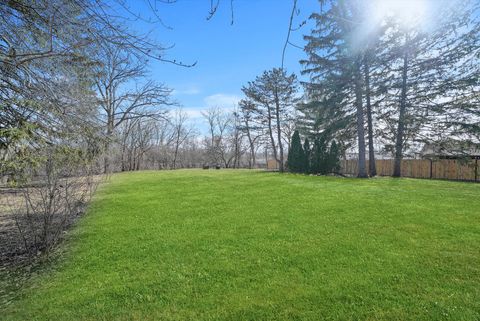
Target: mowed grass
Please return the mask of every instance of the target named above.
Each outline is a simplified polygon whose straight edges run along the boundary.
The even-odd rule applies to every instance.
[[[34,280],[15,303],[0,313],[0,319],[9,320],[480,320],[480,184],[422,180],[381,178],[366,180],[307,176],[238,170],[205,171],[201,169],[117,174],[100,189],[87,214],[74,229],[71,238],[64,246],[69,251],[55,272],[46,272]]]

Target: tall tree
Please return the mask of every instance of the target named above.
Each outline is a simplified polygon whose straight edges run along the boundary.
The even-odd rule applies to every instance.
[[[361,56],[356,57],[354,74],[355,100],[357,124],[358,164],[358,178],[364,178],[368,177],[366,169],[366,155],[364,126],[365,118],[364,120],[363,97],[363,88],[361,72]]]
[[[256,110],[256,106],[254,102],[250,100],[246,99],[242,99],[239,103],[241,123],[239,127],[244,132],[247,137],[249,146],[249,168],[255,167],[256,163],[256,151],[258,147],[258,143],[263,133],[263,129],[262,126],[258,125],[255,118]]]
[[[454,89],[455,80],[472,73],[465,70],[459,72],[462,66],[474,66],[475,55],[471,53],[479,50],[479,38],[471,36],[478,32],[478,10],[479,4],[469,0],[463,1],[461,7],[451,1],[441,1],[429,2],[431,6],[428,14],[418,18],[413,14],[397,11],[392,17],[388,16],[382,21],[384,30],[381,40],[386,52],[384,56],[385,71],[381,76],[388,79],[388,90],[381,104],[382,114],[379,119],[383,121],[380,125],[387,143],[393,144],[391,150],[394,156],[394,167],[393,176],[400,176],[402,159],[416,149],[419,144],[438,140],[442,135],[451,137],[453,133],[446,130],[448,122],[443,116],[450,113],[455,101],[461,105],[459,99],[461,90]]]
[[[298,89],[297,80],[295,74],[288,75],[284,69],[279,69],[275,68],[265,72],[247,85],[242,88],[242,90],[246,96],[257,104],[257,111],[262,118],[263,122],[267,124],[267,128],[273,153],[275,158],[278,162],[280,171],[284,172],[284,150],[282,140],[282,125],[285,120],[292,111],[295,104],[298,100],[297,93]]]
[[[364,58],[364,67],[365,87],[366,109],[367,118],[368,138],[369,162],[369,175],[372,177],[377,175],[376,171],[375,152],[374,148],[373,125],[373,115],[371,102],[370,69],[370,60],[371,54],[368,50]]]
[[[351,41],[357,27],[361,20],[361,9],[358,3],[354,1],[321,1],[325,10],[319,13],[312,14],[312,19],[316,22],[316,26],[311,35],[305,37],[307,43],[305,50],[309,56],[308,60],[301,61],[305,68],[304,73],[311,74],[311,82],[306,84],[310,97],[324,102],[337,110],[343,110],[342,114],[346,115],[354,113],[356,121],[356,132],[357,140],[359,177],[368,177],[366,169],[366,155],[364,125],[365,121],[363,102],[364,90],[362,66],[363,62],[364,50],[360,44]]]
[[[106,141],[105,146],[104,173],[110,172],[110,157],[109,148],[114,137],[114,132],[117,127],[127,120],[164,117],[166,111],[164,107],[174,105],[170,98],[171,90],[162,84],[158,84],[151,80],[145,80],[148,74],[146,68],[145,61],[139,60],[116,46],[106,45],[99,52],[99,60],[103,62],[99,67],[95,79],[95,85],[100,98],[100,105],[104,115]],[[140,85],[131,86],[131,82],[136,82]]]

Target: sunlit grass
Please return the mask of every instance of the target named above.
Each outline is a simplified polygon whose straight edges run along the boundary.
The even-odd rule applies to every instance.
[[[382,178],[366,180],[306,176],[248,171],[218,171],[182,170],[118,174],[100,190],[88,214],[75,229],[72,238],[66,245],[68,255],[55,273],[46,272],[33,283],[11,307],[0,313],[0,319],[11,320],[364,320],[479,320],[480,313],[480,185],[454,182]]]

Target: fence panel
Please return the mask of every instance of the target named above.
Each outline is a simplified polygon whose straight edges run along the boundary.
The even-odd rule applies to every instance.
[[[480,181],[478,160],[467,160],[445,159],[434,160],[420,159],[404,159],[401,165],[401,177],[444,179],[453,180],[476,181]],[[393,175],[394,159],[383,159],[376,161],[377,176],[389,176]],[[356,176],[358,174],[358,161],[354,159],[341,160],[341,174]],[[367,162],[367,171],[368,169],[368,160]]]

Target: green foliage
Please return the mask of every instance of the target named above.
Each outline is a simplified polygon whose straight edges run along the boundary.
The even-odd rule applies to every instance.
[[[310,162],[310,172],[314,174],[321,174],[323,175],[331,173],[335,173],[339,172],[340,168],[340,149],[338,144],[333,139],[329,149],[327,139],[323,135],[315,139],[314,145],[311,153]]]
[[[328,153],[327,143],[324,137],[320,136],[315,139],[311,154],[310,165],[310,172],[314,174],[325,174],[327,173],[326,169],[326,165]]]
[[[221,171],[181,170],[125,173],[113,175],[110,182],[101,187],[87,214],[77,224],[66,245],[62,262],[54,271],[45,271],[20,293],[12,303],[0,310],[2,320],[259,320],[478,320],[480,316],[478,261],[480,250],[480,197],[480,185],[455,182],[385,178],[372,180],[275,174],[255,171]],[[6,270],[0,270],[0,283]]]
[[[32,144],[42,144],[41,140],[34,134],[36,127],[34,124],[27,122],[22,122],[16,127],[6,127],[0,129],[0,176],[8,176],[9,182],[13,185],[23,182],[27,179],[29,171],[36,169],[42,160],[41,156],[33,149]]]
[[[310,173],[310,160],[311,154],[310,143],[308,139],[308,137],[306,137],[304,143],[303,148],[305,155],[305,171],[306,173]]]
[[[288,155],[287,165],[290,172],[298,173],[302,173],[306,171],[305,165],[306,163],[305,158],[305,154],[302,145],[299,133],[296,129],[293,135],[292,134],[291,144]]]
[[[340,149],[335,140],[333,140],[330,147],[328,159],[328,163],[327,170],[331,173],[337,173],[339,172],[341,167],[340,164]]]
[[[279,161],[279,168],[280,172],[284,172],[284,149],[281,137],[282,135],[282,128],[285,122],[292,117],[292,107],[298,103],[299,99],[297,93],[299,89],[297,77],[294,73],[289,75],[284,68],[275,68],[263,72],[262,76],[257,76],[255,80],[242,87],[242,90],[246,97],[255,104],[255,108],[252,110],[256,119],[257,123],[263,124],[265,131],[270,135],[270,146],[275,158]]]

